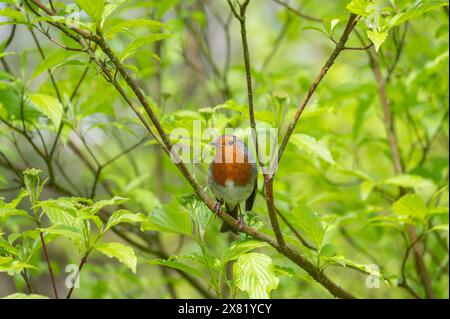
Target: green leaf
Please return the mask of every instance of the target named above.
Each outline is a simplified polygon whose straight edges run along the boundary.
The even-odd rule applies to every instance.
[[[119,57],[120,61],[124,61],[125,60],[139,51],[142,47],[152,43],[166,39],[172,36],[169,34],[156,33],[150,35],[137,38],[129,44]]]
[[[43,211],[49,219],[53,225],[59,224],[68,225],[70,226],[74,224],[77,211],[74,205],[69,201],[62,198],[58,199],[53,199],[41,202],[39,204]]]
[[[181,205],[175,202],[168,205],[164,205],[155,209],[155,211],[148,217],[148,221],[142,225],[143,230],[158,230],[162,232],[173,233],[177,233],[184,234],[190,236],[192,235],[193,227],[192,221],[189,214],[185,208]]]
[[[120,196],[115,196],[111,199],[98,201],[94,203],[90,209],[90,213],[93,214],[95,214],[102,209],[107,206],[121,205],[127,201],[128,201],[128,198],[118,197]]]
[[[363,17],[367,17],[369,13],[367,12],[367,8],[369,4],[369,1],[365,0],[352,0],[351,2],[347,4],[346,9],[351,12],[358,15]]]
[[[399,199],[392,205],[392,209],[394,213],[402,216],[410,217],[409,216],[418,218],[423,220],[426,216],[428,212],[428,209],[423,201],[419,195],[415,194],[407,194]]]
[[[293,134],[291,138],[292,142],[300,149],[306,151],[310,154],[317,156],[320,158],[333,165],[336,164],[330,152],[327,147],[313,137],[305,134]]]
[[[372,192],[375,186],[376,186],[375,183],[369,180],[364,180],[360,185],[360,191],[361,197],[363,201],[366,201]]]
[[[312,30],[317,31],[324,34],[324,35],[329,36],[329,35],[326,30],[323,29],[319,27],[313,26],[307,26],[302,29],[306,31],[308,30]]]
[[[26,22],[24,17],[22,13],[21,12],[10,7],[7,7],[0,9],[0,16],[4,16],[16,21],[20,23],[24,23]]]
[[[340,265],[344,267],[349,267],[361,270],[361,271],[377,277],[382,280],[385,280],[384,276],[370,264],[363,264],[355,262],[341,255],[334,255],[336,256],[329,257],[325,257],[324,259],[332,263],[334,263]]]
[[[29,98],[35,108],[49,118],[53,123],[58,128],[61,121],[63,111],[63,107],[57,99],[49,95],[37,93],[38,94],[33,94],[29,95]]]
[[[447,234],[449,231],[449,225],[448,223],[446,224],[441,224],[434,226],[429,230],[432,231],[439,231],[437,230],[445,231]]]
[[[277,265],[276,264],[274,268],[275,274],[276,274],[280,276],[294,277],[298,275],[296,273],[293,268]]]
[[[403,175],[398,175],[390,178],[384,181],[385,184],[387,184],[405,187],[412,188],[416,187],[416,186],[420,185],[424,186],[429,183],[429,180],[417,175],[413,175],[401,174]]]
[[[333,35],[334,32],[337,25],[339,24],[340,20],[338,19],[332,19],[330,20],[326,19],[323,24],[325,29],[328,34],[329,35]]]
[[[102,21],[106,20],[120,5],[129,0],[111,0],[107,1],[103,11],[102,17]]]
[[[267,247],[268,245],[267,243],[255,240],[239,240],[233,242],[226,252],[222,260],[222,263],[225,263],[229,261],[237,259],[240,255],[247,253],[255,249],[263,247]]]
[[[95,22],[99,22],[101,21],[103,12],[105,8],[105,0],[76,0],[76,4],[90,16]]]
[[[335,255],[337,251],[336,247],[334,245],[327,243],[329,244],[325,244],[322,248],[321,246],[320,252],[319,252],[321,256],[325,256],[329,257]]]
[[[338,24],[339,24],[340,20],[341,19],[332,19],[330,23],[330,34],[333,35],[335,29]]]
[[[29,216],[27,212],[23,210],[18,209],[9,207],[0,207],[0,219],[3,218],[7,219],[8,218],[12,216]]]
[[[6,264],[11,262],[12,260],[13,262],[13,258],[8,256],[9,257],[4,257],[0,256],[0,265]]]
[[[432,180],[416,175],[401,174],[403,175],[398,175],[387,179],[383,183],[387,185],[393,185],[407,188],[411,188],[415,190],[415,192],[422,195],[421,193],[428,193],[433,194],[436,188],[436,186]]]
[[[147,219],[143,214],[139,213],[136,214],[126,210],[120,210],[115,212],[114,212],[108,220],[107,224],[106,225],[105,231],[121,223],[127,223],[131,224],[138,223],[142,223],[146,221]]]
[[[60,236],[79,242],[83,241],[83,235],[81,230],[77,227],[68,225],[58,224],[48,228],[42,228],[40,229],[41,231]]]
[[[131,20],[120,23],[113,26],[107,31],[106,36],[109,38],[111,38],[116,34],[120,32],[127,32],[134,35],[135,29],[135,28],[139,27],[158,28],[162,28],[167,26],[163,23],[158,21],[147,19],[134,19],[136,20]]]
[[[2,237],[0,237],[0,248],[7,252],[9,254],[14,256],[19,257],[20,254],[18,250],[10,243],[5,239]]]
[[[60,50],[56,50],[55,52],[49,55],[37,65],[32,74],[32,78],[34,78],[40,74],[48,70],[52,71],[58,67],[64,65],[70,61],[74,61],[79,62],[75,59],[75,55],[79,55],[79,53],[74,51]]]
[[[102,253],[111,258],[115,258],[117,259],[131,269],[133,273],[136,273],[137,259],[134,250],[130,247],[120,243],[114,242],[110,242],[106,243],[99,243],[95,245],[95,249]]]
[[[367,33],[368,38],[371,40],[375,47],[376,52],[378,52],[381,46],[386,40],[388,36],[388,32],[387,31],[383,32],[374,31],[368,30]]]
[[[0,58],[2,58],[6,56],[14,55],[17,53],[15,52],[0,52]]]
[[[15,208],[20,204],[23,199],[29,195],[27,191],[25,189],[21,189],[20,193],[18,194],[16,198],[11,201],[10,203],[5,204],[5,206],[3,207]]]
[[[279,283],[279,279],[275,274],[275,268],[270,257],[259,253],[247,253],[249,254],[240,255],[233,267],[234,277],[236,285],[241,291],[246,291],[251,299],[265,299],[270,298],[270,291],[277,288]]]
[[[160,265],[183,271],[183,272],[191,274],[199,277],[200,278],[205,278],[204,274],[197,269],[192,267],[188,265],[177,261],[161,259],[153,259],[148,261],[145,263],[152,265]]]
[[[3,299],[49,299],[49,297],[43,295],[35,294],[14,293],[13,293],[5,297],[0,298]]]
[[[15,273],[20,273],[22,270],[27,269],[32,269],[37,270],[37,268],[29,264],[22,262],[17,261],[13,261],[10,263],[0,264],[0,272]]]
[[[318,214],[302,200],[299,200],[297,204],[289,215],[292,221],[296,227],[303,231],[303,232],[315,245],[318,248],[322,247],[324,239],[325,234],[325,230],[322,225],[321,220]]]
[[[388,25],[388,29],[399,25],[417,17],[431,10],[446,6],[450,5],[449,4],[448,0],[417,0],[411,4],[409,8],[404,12],[395,15],[390,21]]]

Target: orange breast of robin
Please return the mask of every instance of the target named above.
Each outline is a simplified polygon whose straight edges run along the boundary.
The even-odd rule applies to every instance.
[[[237,186],[243,186],[247,185],[251,181],[252,175],[252,167],[248,160],[247,156],[235,156],[242,154],[237,154],[236,150],[233,150],[233,160],[228,163],[225,162],[225,156],[222,156],[222,160],[215,158],[211,165],[211,169],[214,180],[218,185],[225,186],[226,181],[229,180],[233,181]],[[241,163],[242,162],[237,163],[235,158],[242,158],[245,160]],[[221,153],[225,155],[225,152]]]

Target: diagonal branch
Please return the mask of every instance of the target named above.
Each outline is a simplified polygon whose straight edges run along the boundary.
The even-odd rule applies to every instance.
[[[336,45],[334,50],[329,58],[310,87],[306,95],[299,105],[293,119],[289,125],[288,129],[284,138],[281,144],[278,154],[278,162],[280,161],[286,147],[288,143],[290,138],[294,131],[298,121],[304,110],[311,98],[317,88],[342,51],[345,49],[345,45],[348,40],[350,34],[358,22],[358,18],[356,14],[351,14],[348,20],[344,31],[340,39]]]
[[[133,104],[123,89],[111,74],[107,67],[98,60],[91,50],[86,50],[94,60],[101,68],[107,80],[112,83],[133,110],[162,148],[167,154],[172,156],[172,160],[178,169],[193,189],[199,198],[209,208],[211,212],[216,212],[216,203],[213,199],[209,197],[204,188],[200,185],[176,152],[171,153],[171,143],[156,116],[151,109],[140,88],[134,79],[133,79],[103,38],[99,31],[95,36],[82,30],[72,29],[76,34],[71,33],[63,23],[51,23],[67,35],[71,37],[83,46],[86,40],[94,41],[108,57],[127,84],[132,90],[149,117],[156,130],[148,123],[146,119]],[[298,265],[307,272],[333,295],[340,298],[355,298],[352,294],[343,289],[327,277],[320,268],[316,267],[313,263],[298,253],[295,248],[289,245],[282,246],[275,240],[251,227],[245,225],[241,231],[254,238],[265,242]],[[216,214],[236,231],[240,231],[237,220],[220,209]],[[50,15],[54,15],[38,0],[30,0]],[[356,16],[352,14],[351,19],[351,27],[348,33],[353,29]]]

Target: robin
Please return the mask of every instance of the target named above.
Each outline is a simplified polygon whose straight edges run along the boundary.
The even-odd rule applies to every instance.
[[[253,156],[243,141],[233,135],[222,135],[210,144],[215,147],[215,153],[212,161],[209,167],[209,177],[208,182],[211,189],[217,200],[216,211],[219,211],[222,204],[225,204],[226,212],[230,215],[238,220],[239,229],[242,230],[244,223],[240,208],[240,203],[246,201],[245,209],[247,213],[252,209],[257,190],[257,180],[258,170]],[[224,222],[220,230],[222,233],[234,230]]]

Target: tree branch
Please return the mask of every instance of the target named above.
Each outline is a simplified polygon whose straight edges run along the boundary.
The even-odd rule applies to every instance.
[[[100,33],[96,35],[86,34],[86,32],[81,30],[73,29],[77,34],[85,39],[91,40],[97,43],[102,50],[107,56],[124,79],[127,84],[133,91],[146,112],[159,135],[156,135],[153,129],[142,115],[135,107],[122,88],[111,75],[108,69],[103,65],[97,61],[105,74],[106,78],[112,83],[134,111],[165,152],[171,155],[174,163],[181,173],[192,187],[199,198],[204,202],[211,212],[215,212],[215,200],[211,199],[202,186],[198,183],[185,164],[175,152],[171,154],[171,143],[160,123],[148,104],[140,88],[124,67],[110,48]],[[294,262],[310,274],[313,278],[327,289],[335,296],[341,298],[354,298],[354,296],[340,287],[326,276],[323,271],[297,252],[291,245],[282,246],[275,240],[251,227],[244,225],[242,232],[258,240],[266,242],[281,253]],[[216,214],[232,228],[239,232],[238,221],[220,209]],[[52,23],[66,34],[65,26],[57,23]],[[69,32],[78,43],[82,44],[81,39]],[[95,61],[96,59],[90,50],[87,51]],[[356,16],[352,15],[350,21],[355,22]],[[33,3],[43,5],[37,0],[31,0]],[[47,8],[46,13],[52,15],[52,13]],[[349,33],[354,26],[352,23]],[[344,48],[342,47],[339,52]]]
[[[299,105],[293,119],[289,125],[288,129],[279,149],[277,161],[280,162],[282,156],[291,136],[293,133],[300,117],[311,98],[317,88],[327,73],[334,63],[339,54],[344,50],[346,42],[347,42],[350,34],[354,28],[358,20],[358,18],[355,14],[351,14],[348,20],[344,31],[340,39],[331,55],[325,64],[320,71],[318,75],[310,87],[306,95]]]

